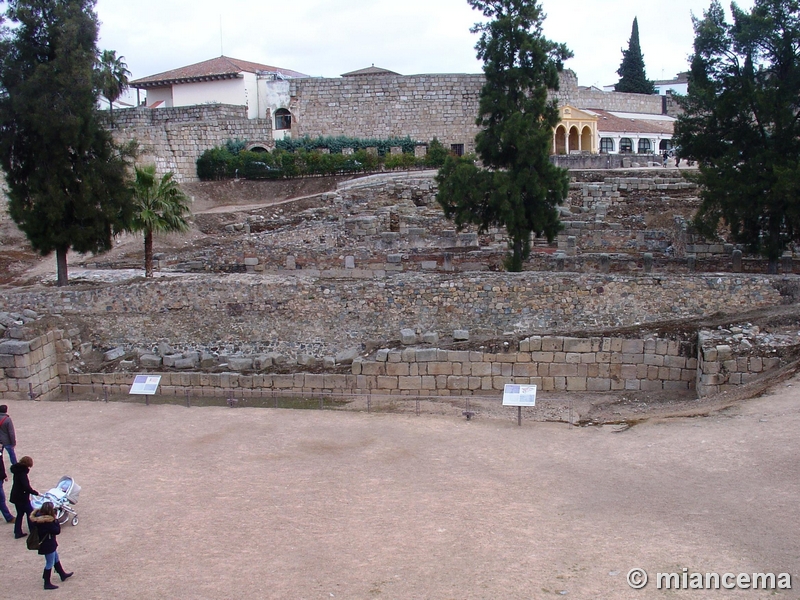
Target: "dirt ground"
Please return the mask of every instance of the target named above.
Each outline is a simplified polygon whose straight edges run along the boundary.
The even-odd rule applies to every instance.
[[[154,405],[114,402],[7,402],[18,433],[18,455],[29,454],[35,461],[30,480],[42,492],[68,473],[83,487],[78,505],[79,525],[65,525],[59,540],[61,560],[76,575],[54,592],[42,592],[42,559],[12,537],[12,525],[0,525],[3,574],[0,597],[22,600],[51,596],[86,599],[128,598],[427,599],[620,598],[799,598],[798,592],[740,591],[658,591],[652,583],[639,592],[628,587],[625,576],[634,566],[655,572],[789,572],[795,589],[800,585],[800,465],[797,436],[800,425],[800,378],[782,382],[761,398],[735,403],[706,417],[646,421],[619,433],[619,426],[579,427],[525,420],[519,428],[514,409],[466,421],[459,413],[432,415]]]

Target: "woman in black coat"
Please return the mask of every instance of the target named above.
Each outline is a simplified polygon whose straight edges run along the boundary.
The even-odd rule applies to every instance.
[[[29,528],[31,527],[31,523],[30,516],[32,509],[30,502],[30,494],[39,495],[37,491],[32,488],[28,478],[28,474],[33,465],[33,460],[28,456],[23,456],[16,464],[12,465],[9,469],[13,476],[13,481],[9,499],[16,509],[16,519],[14,525],[15,538],[26,537],[22,530],[22,514],[26,515]]]
[[[33,512],[31,516],[32,526],[37,527],[40,543],[38,554],[45,556],[45,565],[43,576],[45,590],[55,589],[59,587],[51,583],[51,575],[54,567],[63,581],[72,576],[73,572],[66,572],[61,565],[57,550],[58,544],[55,536],[60,534],[61,528],[56,518],[54,505],[50,502],[44,502],[41,508]]]

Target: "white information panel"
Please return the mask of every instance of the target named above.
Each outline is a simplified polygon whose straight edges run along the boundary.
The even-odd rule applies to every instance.
[[[161,375],[136,375],[129,393],[131,395],[155,395],[161,378]]]
[[[537,387],[536,385],[527,385],[505,384],[502,404],[505,406],[516,406],[520,407],[531,406],[535,406]]]

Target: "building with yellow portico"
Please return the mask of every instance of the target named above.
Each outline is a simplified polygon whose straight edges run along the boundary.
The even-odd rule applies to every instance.
[[[559,106],[560,122],[554,129],[552,150],[553,154],[590,153],[598,154],[598,116],[581,110],[569,105]]]

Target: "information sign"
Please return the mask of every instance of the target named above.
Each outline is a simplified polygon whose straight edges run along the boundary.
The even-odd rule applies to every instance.
[[[131,395],[155,395],[161,378],[161,375],[136,375],[129,393]]]
[[[531,385],[505,384],[502,404],[505,406],[531,407],[536,405],[536,399],[537,385]]]

